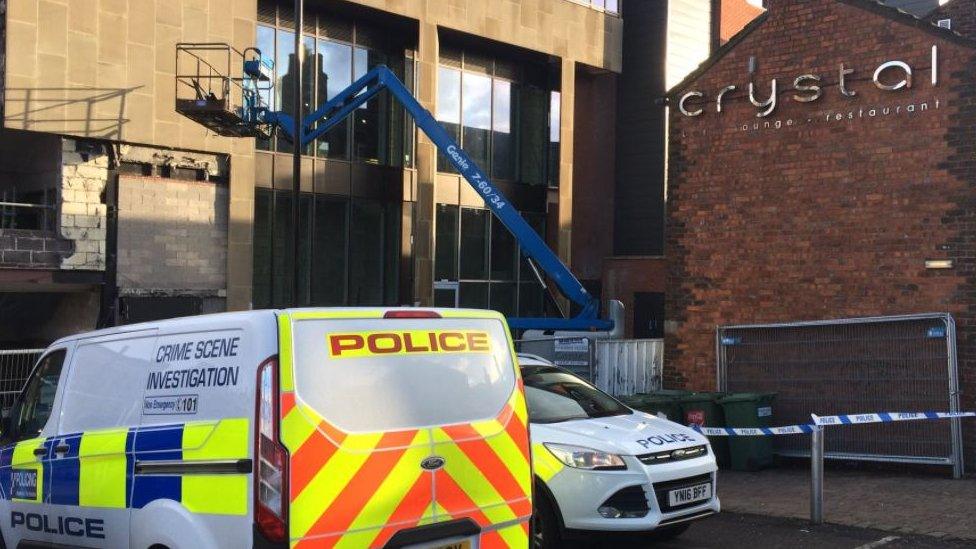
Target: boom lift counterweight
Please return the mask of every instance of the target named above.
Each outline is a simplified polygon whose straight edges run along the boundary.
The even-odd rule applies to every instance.
[[[325,134],[380,92],[387,90],[414,119],[418,127],[424,132],[464,178],[479,194],[496,216],[518,241],[524,254],[544,272],[566,297],[580,307],[580,312],[574,318],[507,318],[511,329],[558,331],[611,331],[614,327],[614,321],[599,318],[600,300],[591,295],[567,267],[528,224],[506,198],[491,182],[482,170],[460,147],[454,139],[419,102],[389,68],[380,64],[299,122],[290,113],[273,110],[261,100],[274,80],[270,64],[261,58],[261,52],[253,47],[240,54],[224,44],[228,57],[238,54],[242,62],[242,78],[222,77],[220,88],[226,95],[200,98],[199,85],[203,76],[180,74],[181,55],[186,55],[196,67],[212,71],[214,64],[201,59],[200,48],[213,52],[214,44],[178,44],[177,49],[177,110],[221,135],[237,137],[252,135],[269,135],[276,129],[302,148]],[[192,89],[196,95],[193,99],[180,99],[180,85]],[[229,99],[235,92],[239,94],[239,107],[229,107]]]

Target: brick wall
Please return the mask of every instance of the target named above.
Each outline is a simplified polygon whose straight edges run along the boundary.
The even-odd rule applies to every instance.
[[[214,296],[223,295],[226,289],[226,268],[228,213],[228,191],[226,185],[207,182],[185,181],[155,177],[119,176],[119,247],[118,284],[123,295],[162,292],[170,295],[182,292]]]
[[[928,19],[934,22],[944,19],[950,19],[951,23],[951,29],[955,32],[969,38],[976,38],[976,0],[952,0],[934,12]]]
[[[849,0],[776,1],[766,21],[718,57],[710,67],[674,92],[675,98],[692,89],[707,94],[702,115],[688,118],[672,108],[667,244],[669,267],[666,384],[705,389],[715,386],[714,333],[719,325],[947,311],[956,316],[964,408],[976,408],[976,262],[974,258],[976,161],[972,145],[976,132],[976,54],[964,41],[868,2]],[[880,91],[870,80],[880,63],[898,59],[915,67],[914,87],[896,92]],[[779,108],[761,119],[745,93],[751,56],[759,61],[755,80],[760,98],[768,98],[771,79],[779,79]],[[808,73],[823,75],[823,97],[809,104],[792,100],[794,77]],[[856,69],[846,82],[858,95],[849,98],[839,93],[839,64]],[[939,84],[933,88],[929,71],[932,45],[939,47]],[[730,83],[739,86],[716,113],[715,94]],[[926,269],[928,259],[953,259],[953,269]],[[898,70],[886,72],[885,81],[898,81]]]

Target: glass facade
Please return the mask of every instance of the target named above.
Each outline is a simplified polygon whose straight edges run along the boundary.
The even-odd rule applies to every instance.
[[[253,307],[288,307],[296,303],[291,276],[296,266],[301,274],[297,304],[316,306],[394,305],[412,300],[399,294],[400,244],[410,227],[401,227],[405,209],[399,192],[379,192],[369,178],[413,165],[413,124],[388,94],[378,94],[302,152],[314,160],[313,192],[300,194],[299,255],[293,253],[292,195],[287,177],[279,181],[280,157],[272,163],[276,189],[258,187],[255,198]],[[437,76],[437,118],[474,161],[495,181],[539,187],[519,190],[531,210],[544,209],[545,186],[559,185],[559,95],[548,65],[507,61],[458,50],[443,50]],[[277,70],[274,93],[265,100],[280,110],[291,111],[293,85],[303,85],[305,114],[311,112],[379,64],[388,65],[412,89],[414,66],[409,49],[391,45],[389,34],[356,21],[330,20],[321,15],[307,17],[302,41],[303,69],[300,81],[295,75],[294,33],[286,2],[260,0],[257,41],[264,57],[275,59]],[[435,215],[435,300],[438,305],[496,309],[506,315],[541,316],[547,313],[546,295],[513,235],[486,209],[438,203]],[[291,153],[292,144],[279,136],[259,143],[259,149],[273,153]],[[360,164],[346,172],[352,181],[347,195],[328,173],[350,163]],[[546,222],[545,213],[522,214],[543,238]],[[438,153],[438,171],[453,172],[453,166]],[[321,172],[334,186],[320,186]]]
[[[447,48],[441,52],[441,65],[438,70],[438,100],[436,117],[467,153],[493,180],[514,182],[532,185],[557,184],[559,175],[550,176],[551,166],[558,166],[558,130],[559,118],[557,98],[555,113],[551,112],[552,102],[549,97],[552,92],[545,90],[545,77],[540,84],[538,74],[547,74],[546,67],[508,62]],[[438,172],[457,173],[445,155],[438,154]],[[550,123],[555,123],[557,137],[555,148],[547,143]],[[524,79],[519,75],[532,75]]]
[[[404,80],[408,73],[403,49],[376,40],[369,30],[354,22],[331,21],[322,16],[306,14],[306,31],[303,35],[302,61],[303,113],[309,114],[377,65],[385,64],[410,87],[412,82]],[[386,94],[380,94],[361,107],[351,116],[302,152],[307,155],[336,160],[348,160],[394,166],[410,165],[412,153],[412,131],[405,132],[401,107],[392,103]],[[257,29],[257,44],[264,57],[275,61],[274,97],[265,97],[266,101],[277,109],[292,113],[295,65],[294,36],[289,15],[273,2],[262,2],[259,8],[259,21]],[[280,134],[275,140],[258,140],[259,150],[292,153],[292,144]]]
[[[400,219],[400,204],[342,196],[302,193],[301,198],[299,269],[301,273],[299,304],[317,306],[395,305],[397,301]],[[290,192],[258,188],[255,197],[254,248],[255,252],[253,304],[255,308],[293,306],[292,282],[294,259],[292,243],[292,204]]]
[[[544,291],[526,261],[521,255],[518,243],[508,230],[486,209],[468,208],[438,203],[436,214],[435,278],[439,281],[456,282],[458,303],[461,307],[490,308],[511,316],[542,316],[545,312]],[[545,234],[545,214],[522,214],[541,237]],[[452,290],[437,289],[434,294],[440,304],[453,304],[455,297]]]

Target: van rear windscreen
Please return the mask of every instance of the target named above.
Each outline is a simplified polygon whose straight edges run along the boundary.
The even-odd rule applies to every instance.
[[[294,324],[295,388],[297,397],[315,410],[330,423],[347,432],[380,432],[471,422],[495,417],[505,405],[515,386],[515,373],[504,324],[498,319],[411,319],[299,320]]]

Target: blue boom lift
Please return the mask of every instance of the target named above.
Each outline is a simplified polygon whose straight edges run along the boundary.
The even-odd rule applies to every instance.
[[[482,170],[386,66],[377,66],[340,93],[297,123],[291,113],[272,110],[268,104],[274,80],[273,63],[261,57],[261,51],[254,47],[240,52],[226,44],[177,44],[177,111],[221,135],[235,137],[268,137],[278,130],[287,138],[303,148],[343,121],[359,107],[386,89],[412,116],[417,124],[465,179],[482,197],[490,209],[519,242],[523,254],[544,271],[565,296],[581,308],[574,318],[508,318],[511,329],[569,332],[608,332],[614,329],[614,321],[599,318],[600,301],[590,294],[568,268],[527,223],[509,201],[491,182]],[[242,77],[231,76],[235,58],[242,63]],[[191,73],[182,74],[181,69],[189,66]]]

